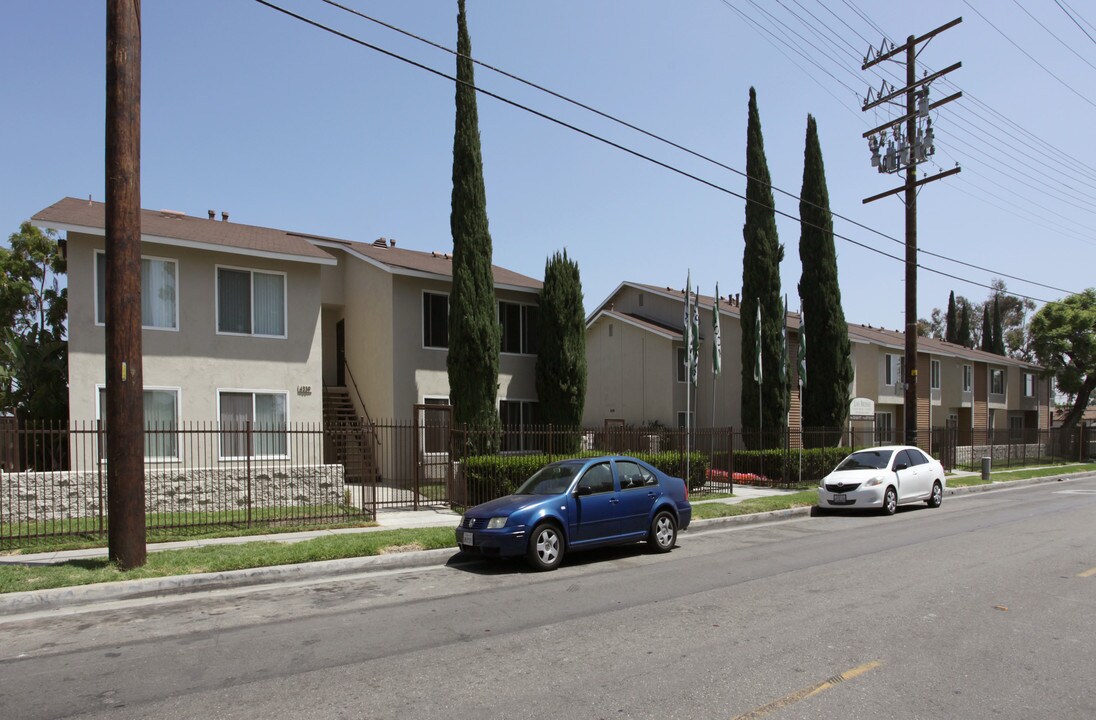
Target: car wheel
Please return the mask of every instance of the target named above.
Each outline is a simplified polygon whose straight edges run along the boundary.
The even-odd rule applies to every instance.
[[[897,497],[896,490],[892,487],[888,487],[885,492],[883,500],[882,511],[883,515],[891,515],[895,514],[897,507]]]
[[[558,567],[562,560],[564,553],[564,542],[562,534],[556,526],[550,523],[543,523],[535,528],[529,539],[529,544],[527,552],[527,560],[534,569],[541,571],[550,571]]]
[[[661,511],[653,518],[648,538],[649,545],[656,552],[663,553],[668,552],[672,549],[676,541],[677,531],[676,521],[671,513],[666,511]]]
[[[926,504],[931,508],[937,508],[941,506],[942,502],[942,487],[940,482],[936,481],[933,486],[931,495]]]

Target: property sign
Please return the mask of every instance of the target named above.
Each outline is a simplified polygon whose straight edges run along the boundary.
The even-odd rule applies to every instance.
[[[874,418],[875,412],[875,405],[874,401],[868,398],[858,397],[852,399],[850,403],[850,416],[853,418]]]

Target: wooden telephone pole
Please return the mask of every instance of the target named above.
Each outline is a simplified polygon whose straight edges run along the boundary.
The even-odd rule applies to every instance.
[[[109,559],[125,570],[145,565],[146,560],[145,527],[143,386],[142,357],[140,178],[140,121],[141,51],[140,0],[107,0],[105,177],[106,313],[106,413]]]
[[[904,444],[916,445],[918,440],[917,397],[917,226],[916,204],[918,187],[960,172],[959,166],[918,181],[916,167],[935,153],[932,125],[929,111],[961,97],[961,91],[931,104],[928,100],[929,85],[934,80],[960,68],[960,62],[918,80],[916,76],[917,46],[961,22],[960,17],[920,37],[910,35],[904,45],[893,47],[870,48],[862,66],[863,71],[883,62],[904,55],[906,84],[903,88],[892,88],[885,80],[877,96],[871,90],[861,110],[866,111],[887,103],[900,106],[902,97],[905,101],[904,114],[864,133],[872,153],[872,165],[882,173],[896,173],[904,168],[906,172],[904,185],[862,200],[866,204],[904,191],[905,217],[905,341],[903,371],[904,395]]]

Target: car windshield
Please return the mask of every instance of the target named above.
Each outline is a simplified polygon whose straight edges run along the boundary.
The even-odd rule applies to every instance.
[[[886,469],[893,454],[893,450],[872,450],[870,451],[862,451],[851,454],[837,466],[836,471],[870,469]]]
[[[583,467],[582,463],[562,463],[549,465],[540,469],[520,486],[514,493],[518,495],[553,495],[562,493],[567,490],[576,474]]]

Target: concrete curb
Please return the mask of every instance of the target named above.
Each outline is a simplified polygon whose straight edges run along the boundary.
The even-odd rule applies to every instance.
[[[318,580],[356,574],[474,562],[477,558],[470,556],[465,561],[455,560],[459,554],[454,548],[439,549],[230,571],[113,582],[34,591],[0,594],[0,617],[57,609],[68,606],[110,602],[296,581]],[[686,532],[689,536],[729,526],[763,524],[810,516],[814,506],[795,508],[693,521]],[[947,489],[945,495],[950,496],[1007,489],[1047,483],[1096,477],[1096,473],[1070,474]]]
[[[273,566],[229,571],[112,582],[6,594],[0,595],[0,617],[61,608],[68,606],[118,601],[286,582],[323,579],[355,574],[445,565],[458,554],[455,548],[440,549],[341,559],[291,565]]]

